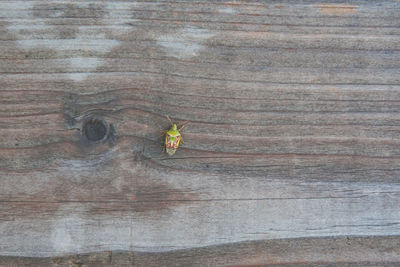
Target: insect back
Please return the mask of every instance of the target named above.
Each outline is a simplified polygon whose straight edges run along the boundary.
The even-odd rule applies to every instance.
[[[184,143],[183,138],[180,132],[184,127],[184,125],[188,122],[183,123],[179,129],[178,125],[172,122],[172,121],[167,115],[167,119],[171,122],[171,127],[169,130],[165,131],[165,139],[164,148],[168,155],[174,155],[176,152],[180,144],[180,142]]]

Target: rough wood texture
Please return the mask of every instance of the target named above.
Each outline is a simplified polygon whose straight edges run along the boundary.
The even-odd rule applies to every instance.
[[[263,265],[296,266],[300,265],[325,266],[334,263],[344,266],[393,266],[399,263],[400,253],[400,237],[347,237],[345,238],[323,238],[256,241],[230,244],[158,253],[138,252],[118,252],[107,251],[103,252],[61,257],[41,258],[0,257],[0,264],[5,265],[16,263],[26,266],[38,266],[50,265],[56,267],[66,266],[71,267],[94,266],[158,266],[162,265],[169,266],[219,266],[223,265],[236,266],[256,266]],[[386,260],[386,264],[381,261]]]
[[[353,1],[348,3],[305,1],[264,2],[176,1],[137,2],[123,1],[20,1],[0,1],[0,256],[0,264],[9,265],[125,265],[241,265],[315,263],[378,264],[400,264],[399,242],[400,228],[400,3],[396,1]],[[183,131],[185,143],[172,158],[161,152],[162,138],[159,132],[169,127],[165,114],[177,121],[190,121]],[[108,130],[106,139],[91,143],[82,133],[83,126],[91,117],[105,122]],[[95,139],[103,130],[95,125],[88,130]]]

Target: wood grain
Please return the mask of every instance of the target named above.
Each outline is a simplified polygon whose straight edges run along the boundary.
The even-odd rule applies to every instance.
[[[42,266],[49,265],[58,267],[65,266],[71,267],[88,266],[178,266],[220,266],[224,265],[237,266],[331,266],[336,264],[342,266],[397,266],[400,262],[399,237],[337,237],[330,238],[283,239],[237,243],[183,250],[176,250],[162,253],[136,252],[118,252],[107,251],[103,252],[59,257],[45,258],[1,257],[0,264],[6,265],[18,263],[22,266]],[[380,260],[386,259],[386,264]]]
[[[292,1],[240,1],[230,2],[208,1],[100,1],[17,1],[0,1],[0,256],[0,264],[7,265],[135,265],[212,265],[315,264],[336,263],[377,265],[399,263],[398,238],[400,234],[400,116],[400,4],[396,1],[367,2],[363,1],[340,2]],[[162,152],[161,130],[169,128],[166,114],[178,122],[190,121],[183,131],[185,143],[172,158]],[[104,121],[109,133],[103,142],[91,142],[83,135],[82,127],[91,117]]]

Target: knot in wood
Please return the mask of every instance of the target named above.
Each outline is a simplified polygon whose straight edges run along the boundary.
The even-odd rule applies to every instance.
[[[82,128],[82,135],[90,142],[99,142],[107,139],[109,132],[109,128],[105,121],[102,119],[94,117],[90,117],[84,121]]]

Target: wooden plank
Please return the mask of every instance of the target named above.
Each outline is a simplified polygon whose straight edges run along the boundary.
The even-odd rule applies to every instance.
[[[80,266],[86,265],[126,265],[151,266],[160,262],[166,265],[251,265],[311,263],[315,264],[336,263],[381,265],[399,263],[400,201],[399,165],[400,161],[400,60],[400,6],[397,1],[334,3],[324,3],[313,1],[258,2],[176,1],[171,2],[89,1],[0,1],[0,245],[0,264]],[[179,122],[190,121],[183,131],[185,143],[172,158],[161,151],[163,141],[159,131],[169,128],[165,114]],[[90,121],[90,133],[83,130]]]
[[[320,238],[271,240],[265,241],[247,242],[184,250],[177,250],[163,253],[135,252],[117,252],[107,251],[99,253],[82,254],[70,256],[47,258],[34,258],[0,257],[0,264],[8,265],[17,263],[21,266],[43,266],[48,265],[60,267],[65,266],[71,267],[84,266],[189,266],[251,266],[255,265],[272,266],[297,266],[301,265],[324,266],[338,264],[342,266],[383,266],[382,258],[387,260],[387,266],[395,266],[399,264],[399,237],[344,237],[342,238]]]

